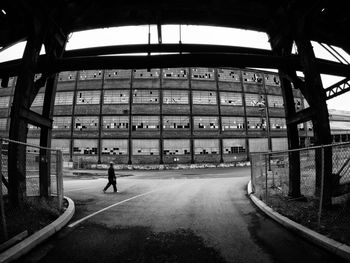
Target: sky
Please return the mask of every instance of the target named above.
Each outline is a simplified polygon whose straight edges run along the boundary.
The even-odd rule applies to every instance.
[[[135,44],[144,44],[148,43],[148,35],[149,29],[151,34],[151,43],[157,43],[158,39],[157,34],[157,29],[155,25],[132,26],[98,29],[71,33],[65,50],[68,50],[91,47],[102,46]],[[240,46],[265,49],[270,50],[270,45],[268,41],[268,37],[265,33],[247,30],[219,27],[195,26],[181,25],[181,43],[211,44]],[[162,25],[162,43],[179,43],[180,37],[180,25]],[[0,52],[0,62],[21,58],[26,42],[22,42]],[[350,92],[349,92],[327,101],[329,109],[345,110],[350,111]],[[316,57],[336,61],[338,61],[317,43],[312,43],[315,51]],[[325,88],[341,80],[341,77],[325,75],[321,75],[323,84]],[[340,49],[335,47],[349,62],[350,56]],[[44,48],[41,53],[45,53]]]

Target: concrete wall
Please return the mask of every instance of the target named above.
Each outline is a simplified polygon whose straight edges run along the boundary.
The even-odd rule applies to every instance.
[[[221,141],[226,139],[243,138],[248,146],[249,139],[253,150],[257,149],[256,139],[263,138],[262,149],[268,136],[273,137],[275,147],[279,147],[277,141],[286,137],[286,131],[271,131],[271,135],[264,131],[256,130],[252,131],[246,129],[246,122],[244,129],[221,131],[220,116],[242,116],[245,123],[247,117],[261,117],[266,113],[257,107],[246,105],[244,92],[255,93],[266,97],[268,94],[281,96],[281,89],[278,83],[279,79],[275,74],[252,70],[226,69],[218,74],[217,69],[203,68],[180,69],[124,70],[92,70],[76,72],[61,72],[56,91],[69,91],[73,94],[80,92],[98,91],[100,98],[92,98],[100,101],[100,104],[77,104],[78,97],[73,95],[73,103],[69,105],[55,105],[54,116],[72,116],[73,121],[70,129],[53,130],[52,135],[54,139],[63,139],[72,144],[75,140],[84,139],[96,141],[96,147],[101,147],[102,139],[122,139],[131,140],[156,139],[160,142],[164,139],[185,139],[190,141],[193,146],[195,139],[205,139]],[[72,156],[73,161],[83,163],[107,163],[112,160],[116,163],[149,164],[163,162],[167,164],[190,163],[192,159],[196,162],[233,162],[247,159],[248,152],[237,154],[222,154],[222,148],[215,154],[196,155],[193,148],[190,154],[176,156],[179,160],[174,161],[174,156],[162,155],[161,148],[158,155],[148,156],[131,154],[129,148],[127,154],[121,155],[102,155],[99,148],[98,154],[92,156],[70,152],[67,156]],[[188,116],[191,124],[195,117],[202,116],[216,116],[218,120],[218,128],[213,130],[183,129],[162,129],[162,115],[167,116]],[[74,116],[95,116],[101,123],[104,116],[127,116],[129,120],[129,129],[100,129],[104,124],[100,123],[97,129],[88,129],[81,131],[74,129]],[[103,90],[110,90],[117,89],[127,90],[131,96],[128,104],[103,104]],[[132,116],[160,116],[159,129],[143,129],[132,131],[131,126]],[[162,90],[188,90],[189,104],[163,104]],[[152,90],[159,94],[157,103],[141,104],[131,103],[135,90]],[[242,106],[220,105],[220,92],[237,92],[242,93]],[[210,91],[217,95],[217,103],[209,105],[201,104],[192,104],[193,98],[200,91]],[[284,117],[284,108],[268,108],[269,117]],[[0,89],[0,97],[13,95],[15,79],[9,87]],[[39,138],[40,129],[30,129],[28,135],[31,139]],[[9,118],[9,108],[0,108],[0,118]],[[31,109],[39,113],[43,109],[40,105]],[[293,90],[294,95],[302,98],[299,90]],[[7,135],[9,124],[6,130],[0,131],[0,133]],[[72,151],[74,145],[70,145],[70,150]],[[234,75],[227,75],[232,71]],[[304,130],[299,133],[305,134]],[[43,88],[40,93],[44,92]]]

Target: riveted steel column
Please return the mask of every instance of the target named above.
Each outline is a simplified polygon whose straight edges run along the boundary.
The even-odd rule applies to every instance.
[[[40,50],[43,43],[44,33],[43,27],[40,22],[34,19],[30,35],[27,40],[27,43],[24,51],[21,68],[18,77],[11,110],[11,121],[9,135],[9,139],[26,143],[27,137],[27,121],[23,118],[20,117],[23,109],[30,109],[30,99],[34,84],[35,71],[38,64],[38,59]],[[9,172],[9,198],[13,206],[22,206],[26,195],[26,146],[13,143],[9,143],[9,158],[8,162]]]

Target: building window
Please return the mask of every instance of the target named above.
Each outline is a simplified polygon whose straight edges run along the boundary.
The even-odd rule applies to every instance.
[[[70,129],[71,125],[71,117],[53,117],[53,129],[57,129],[62,130]]]
[[[262,74],[261,73],[249,72],[244,72],[242,73],[243,77],[243,82],[245,83],[249,83],[262,84],[263,80]]]
[[[217,129],[219,128],[218,123],[218,117],[211,117],[207,116],[205,117],[201,117],[197,116],[199,117],[194,117],[194,129],[197,130],[208,130]]]
[[[129,102],[129,91],[127,90],[107,90],[105,91],[104,92],[104,104],[128,104]]]
[[[15,81],[15,77],[9,77],[7,85],[5,87],[1,86],[5,84],[1,82],[4,80],[1,78],[0,79],[0,88],[7,88],[12,87]]]
[[[163,93],[163,103],[166,104],[188,104],[189,102],[189,92],[184,90],[185,91],[179,90],[164,90]]]
[[[113,70],[114,69],[110,70],[106,70],[105,73],[105,79],[129,79],[131,76],[131,70],[125,70],[117,69]]]
[[[194,150],[196,155],[217,154],[221,153],[220,152],[219,147],[219,140],[217,139],[197,139],[195,140],[194,141]]]
[[[251,117],[247,118],[247,128],[250,130],[266,130],[266,122],[265,118],[260,118]]]
[[[58,82],[74,81],[76,80],[76,76],[77,72],[75,71],[66,71],[64,72],[60,72],[58,76]]]
[[[78,91],[77,94],[77,100],[76,104],[79,105],[85,105],[100,104],[100,91]]]
[[[225,69],[218,69],[218,79],[219,81],[228,82],[240,82],[240,72],[239,70]]]
[[[104,116],[103,119],[103,129],[128,129],[129,127],[129,117],[127,116]]]
[[[264,74],[265,80],[265,85],[276,86],[280,86],[280,80],[278,75],[270,74]]]
[[[186,155],[190,154],[190,140],[182,139],[174,139],[172,140],[164,140],[164,155]]]
[[[255,94],[245,93],[245,102],[247,107],[264,107],[266,106],[266,102],[264,96],[259,94]]]
[[[276,130],[281,129],[279,130],[284,130],[288,127],[286,127],[286,122],[285,118],[270,118],[270,123],[271,129]]]
[[[306,124],[307,129],[310,131],[314,130],[313,129],[313,126],[312,121],[307,121]]]
[[[31,138],[27,138],[27,144],[35,146],[38,146],[36,147],[27,146],[26,149],[27,153],[39,153],[40,151],[40,147],[39,149],[40,143],[40,139]]]
[[[298,111],[302,110],[302,102],[301,98],[294,98],[295,110]]]
[[[213,68],[192,68],[192,79],[207,80],[215,80],[215,72]]]
[[[281,96],[268,95],[267,97],[268,101],[268,106],[271,108],[284,108],[284,106],[283,97]]]
[[[0,97],[0,108],[9,108],[10,96],[3,96],[5,97]]]
[[[98,143],[97,140],[78,139],[77,139],[75,140],[74,141],[73,152],[74,154],[89,155],[97,155],[98,150],[97,147]]]
[[[216,92],[210,91],[193,91],[193,104],[205,104],[214,105],[217,103],[216,98]]]
[[[168,79],[187,79],[188,77],[187,69],[183,68],[164,68],[163,71],[163,78]]]
[[[242,117],[223,117],[221,118],[222,122],[222,130],[241,130],[245,128],[244,122],[244,118]]]
[[[164,116],[163,119],[163,128],[166,129],[189,129],[190,127],[190,118],[187,116]]]
[[[80,76],[79,74],[80,80],[87,80],[102,79],[102,70],[83,70],[81,71],[80,72]]]
[[[136,104],[155,104],[159,103],[159,91],[157,90],[134,90],[133,93],[133,103]]]
[[[223,139],[223,154],[233,154],[246,153],[245,139]]]
[[[0,130],[7,130],[7,118],[0,118]]]
[[[159,130],[159,116],[133,116],[132,121],[132,129],[133,131],[140,130],[150,130],[148,129],[155,130]]]
[[[298,130],[303,131],[305,130],[305,126],[304,123],[301,123],[297,125],[298,129]]]
[[[31,106],[34,107],[42,107],[44,102],[44,93],[38,93],[35,98]]]
[[[225,92],[220,92],[220,99],[221,105],[225,105],[225,106],[229,105],[234,106],[242,106],[242,95],[241,93]]]
[[[93,116],[85,117],[79,116],[81,117],[75,117],[74,128],[74,130],[84,131],[87,130],[98,130],[98,117]]]
[[[102,140],[102,152],[101,150],[102,155],[127,155],[128,151],[128,140],[124,140],[106,139],[104,140]]]
[[[72,105],[73,103],[73,97],[74,93],[72,92],[57,92],[56,94],[55,101],[55,105]]]
[[[132,151],[133,155],[159,155],[159,140],[138,140],[134,139],[136,140],[132,140]]]
[[[28,126],[27,124],[29,130],[36,130],[40,129],[40,127],[35,125],[29,124],[28,122]]]
[[[160,70],[158,69],[135,69],[134,72],[134,78],[136,79],[153,78],[159,78],[160,72]]]

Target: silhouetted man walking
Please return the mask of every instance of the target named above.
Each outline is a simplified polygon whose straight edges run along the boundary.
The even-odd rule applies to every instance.
[[[116,178],[115,173],[113,166],[113,162],[110,162],[110,166],[108,170],[108,182],[107,184],[103,190],[104,193],[107,189],[108,189],[110,185],[113,185],[114,192],[117,192],[116,182]]]

